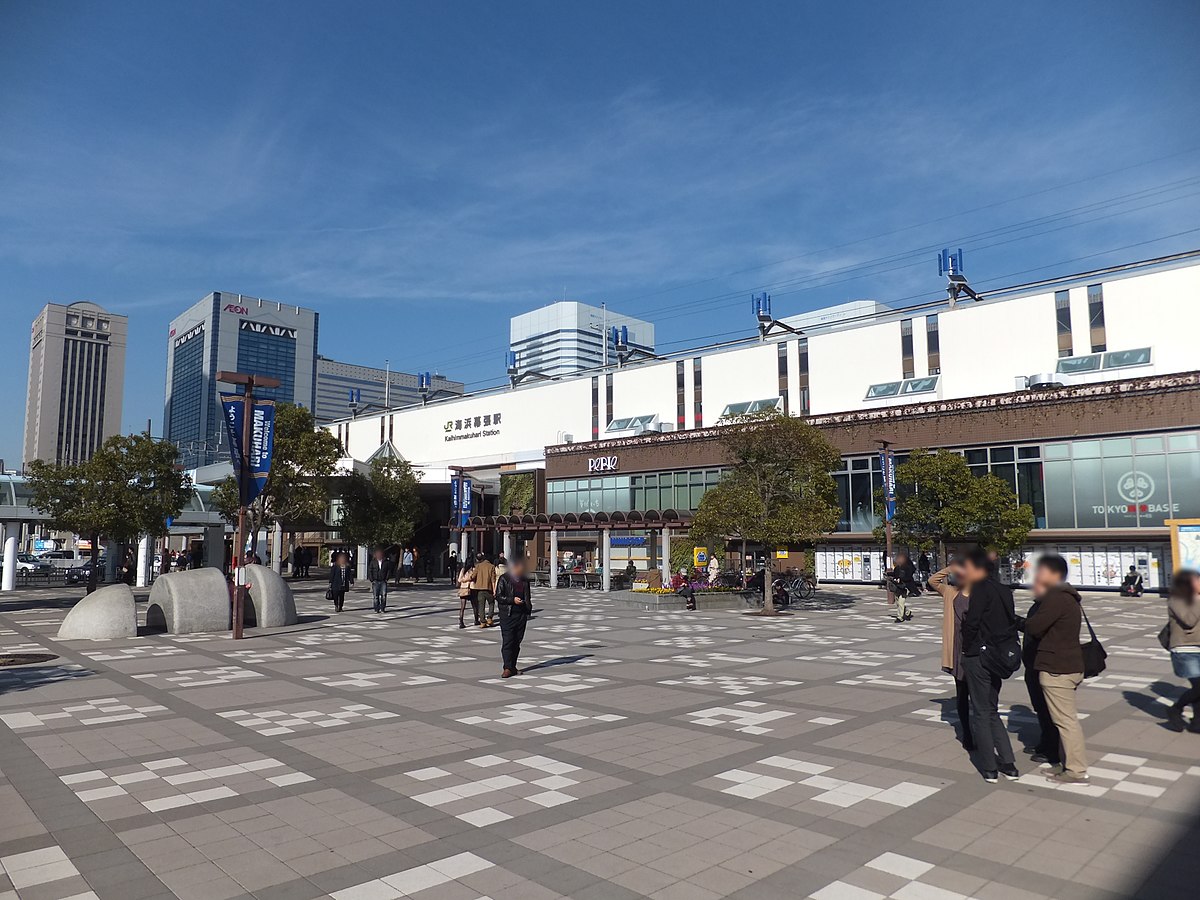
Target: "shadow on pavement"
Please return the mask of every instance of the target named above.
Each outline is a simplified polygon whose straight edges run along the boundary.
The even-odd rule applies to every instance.
[[[62,665],[52,666],[31,666],[0,670],[0,694],[29,690],[56,683],[90,677],[96,674],[93,670]]]
[[[580,654],[578,655],[559,657],[532,665],[523,670],[527,672],[564,665],[570,665],[592,657],[594,654]]]

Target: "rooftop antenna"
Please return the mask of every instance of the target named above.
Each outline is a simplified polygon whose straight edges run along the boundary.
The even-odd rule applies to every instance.
[[[771,297],[765,291],[761,294],[751,295],[751,301],[752,311],[755,316],[759,332],[760,341],[765,341],[771,332],[783,331],[794,334],[802,334],[799,330],[774,319],[771,307]]]
[[[976,301],[982,300],[980,296],[970,287],[964,274],[963,253],[961,247],[953,254],[945,247],[938,256],[938,274],[947,276],[947,287],[949,306],[954,307],[960,295],[965,295]]]

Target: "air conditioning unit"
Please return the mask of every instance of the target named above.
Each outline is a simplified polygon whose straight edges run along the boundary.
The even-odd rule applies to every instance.
[[[1027,389],[1036,389],[1062,386],[1062,380],[1057,374],[1051,373],[1039,373],[1027,377],[1026,382]]]
[[[563,444],[569,444],[574,442],[573,434],[559,431],[557,436],[558,438],[558,443]]]

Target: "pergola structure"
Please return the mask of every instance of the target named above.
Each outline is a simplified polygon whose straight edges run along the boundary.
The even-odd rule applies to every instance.
[[[611,587],[612,531],[657,531],[661,533],[661,555],[660,566],[665,584],[670,578],[670,552],[671,530],[690,527],[691,514],[671,509],[661,510],[566,513],[547,513],[516,515],[474,516],[462,527],[452,520],[449,524],[451,531],[483,533],[499,530],[502,536],[505,557],[513,554],[512,535],[517,532],[544,532],[549,534],[549,579],[551,588],[558,587],[557,559],[559,534],[586,531],[598,531],[601,536],[602,558],[602,589],[607,592]]]

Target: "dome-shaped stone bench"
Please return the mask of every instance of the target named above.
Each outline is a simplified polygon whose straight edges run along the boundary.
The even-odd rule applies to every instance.
[[[231,625],[231,608],[229,587],[222,571],[214,568],[200,568],[161,575],[154,581],[146,614],[146,627],[151,630],[164,630],[172,634],[182,634],[227,631]]]
[[[102,587],[86,596],[68,611],[61,625],[57,636],[58,640],[108,640],[137,636],[137,619],[134,595],[130,587],[122,583]]]
[[[285,580],[267,566],[251,564],[245,567],[248,592],[243,613],[243,624],[258,627],[277,627],[296,624],[298,620],[293,592]]]

